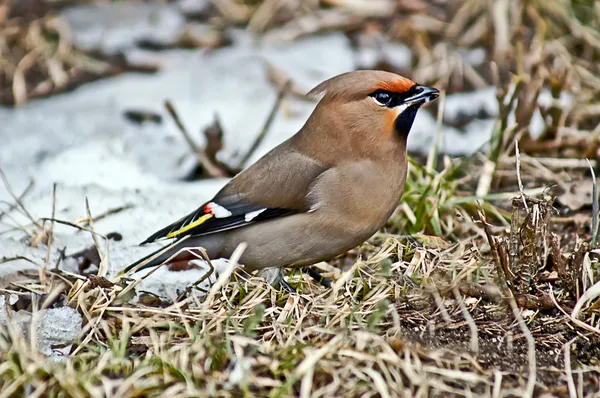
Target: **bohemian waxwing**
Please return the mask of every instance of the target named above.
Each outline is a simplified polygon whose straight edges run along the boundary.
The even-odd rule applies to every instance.
[[[381,71],[355,71],[342,74],[325,81],[313,89],[308,95],[323,94],[322,98],[301,130],[233,178],[214,198],[183,218],[151,235],[142,244],[164,239],[182,240],[146,264],[140,265],[160,250],[128,266],[123,273],[139,265],[140,269],[160,264],[168,259],[180,261],[196,258],[182,248],[203,247],[210,258],[228,258],[240,243],[246,242],[247,246],[239,261],[249,271],[271,267],[293,267],[304,266],[331,259],[361,244],[382,228],[397,206],[402,195],[407,175],[407,137],[419,108],[440,95],[437,89],[420,85],[399,75]]]

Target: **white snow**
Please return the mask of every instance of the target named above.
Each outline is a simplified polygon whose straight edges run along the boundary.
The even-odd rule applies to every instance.
[[[444,120],[451,123],[455,122],[460,117],[472,117],[482,112],[494,119],[498,114],[498,105],[496,97],[496,87],[487,87],[487,88],[470,92],[448,95],[445,101],[444,116]]]

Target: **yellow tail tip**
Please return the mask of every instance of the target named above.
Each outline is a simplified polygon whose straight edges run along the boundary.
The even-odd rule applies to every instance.
[[[173,238],[200,225],[209,219],[213,217],[213,214],[206,214],[199,218],[195,221],[183,227],[176,231],[170,232],[172,233],[167,234],[166,238],[169,239],[169,238]]]

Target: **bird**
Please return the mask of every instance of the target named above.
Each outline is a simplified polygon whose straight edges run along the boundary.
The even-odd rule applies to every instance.
[[[419,107],[439,97],[439,90],[416,83],[410,79],[390,72],[373,70],[358,70],[341,74],[324,81],[309,92],[308,97],[321,97],[314,110],[300,130],[230,180],[213,198],[182,218],[150,235],[141,245],[168,239],[174,243],[167,249],[162,248],[126,267],[121,273],[156,266],[168,261],[186,261],[196,258],[189,253],[193,248],[202,247],[210,259],[228,258],[243,241],[247,245],[238,262],[248,271],[302,267],[330,260],[362,244],[383,227],[400,202],[407,176],[407,139]]]

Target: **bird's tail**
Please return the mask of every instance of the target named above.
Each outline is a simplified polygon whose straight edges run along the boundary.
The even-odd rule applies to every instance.
[[[127,266],[119,272],[119,275],[123,275],[130,272],[136,272],[148,268],[161,265],[174,259],[181,260],[188,258],[191,260],[196,257],[192,256],[189,252],[189,246],[186,251],[186,245],[181,244],[187,239],[185,238],[176,241],[167,246],[159,248],[159,249],[147,255]]]

